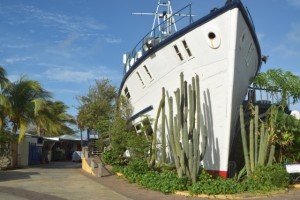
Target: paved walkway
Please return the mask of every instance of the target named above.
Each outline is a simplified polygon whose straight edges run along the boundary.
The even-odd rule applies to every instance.
[[[130,200],[178,200],[215,199],[212,197],[209,198],[205,197],[200,198],[192,197],[186,197],[178,195],[165,195],[161,193],[141,188],[135,184],[129,184],[124,180],[113,175],[100,178],[94,177],[81,170],[81,163],[63,162],[53,162],[53,163],[41,165],[29,168],[23,169],[4,171],[0,171],[0,199],[11,200],[66,200],[70,199],[75,200],[82,200],[86,199],[91,200]],[[273,199],[276,200],[300,200],[300,189],[295,189],[287,193],[273,196],[257,197],[254,199],[259,200]],[[232,197],[227,197],[227,199],[232,199]]]
[[[35,167],[23,169],[4,171],[0,171],[0,199],[11,200],[23,200],[27,199],[34,200],[65,200],[70,199],[75,200],[79,199],[100,200],[104,199],[115,200],[128,200],[130,199],[100,184],[95,183],[93,180],[83,174],[81,170],[81,163],[63,162],[52,162],[54,163],[41,165]]]

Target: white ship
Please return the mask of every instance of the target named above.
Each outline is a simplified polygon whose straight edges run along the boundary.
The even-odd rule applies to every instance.
[[[120,86],[120,93],[129,99],[133,107],[132,121],[138,131],[143,126],[141,121],[145,116],[154,119],[156,115],[161,96],[162,86],[171,94],[180,86],[180,72],[184,73],[185,80],[190,81],[197,73],[200,79],[201,97],[202,104],[210,110],[211,118],[207,125],[208,129],[208,141],[206,153],[202,164],[206,170],[224,177],[228,176],[228,168],[230,148],[236,131],[236,126],[239,122],[239,107],[246,96],[248,87],[260,69],[262,59],[260,47],[250,15],[240,0],[227,1],[223,7],[211,10],[209,14],[193,22],[189,5],[178,12],[173,13],[170,0],[163,2],[159,0],[157,9],[155,13],[144,13],[154,15],[158,26],[153,25],[153,29],[138,43],[131,53],[125,54],[123,58],[124,68],[124,77]],[[160,13],[160,7],[166,7],[166,12]],[[183,25],[183,21],[187,21],[187,25]]]

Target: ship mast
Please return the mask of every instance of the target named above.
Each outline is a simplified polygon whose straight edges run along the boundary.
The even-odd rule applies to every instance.
[[[155,13],[133,13],[131,14],[140,15],[153,15],[154,17],[153,23],[152,25],[152,29],[153,31],[155,27],[158,27],[158,29],[162,34],[166,35],[170,35],[172,34],[172,30],[173,28],[175,33],[177,30],[177,29],[174,18],[171,4],[171,0],[158,0],[157,8]],[[155,33],[151,32],[151,36],[153,36],[153,34]]]

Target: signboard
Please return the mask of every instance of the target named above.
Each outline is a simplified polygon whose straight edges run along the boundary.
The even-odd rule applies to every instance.
[[[300,164],[287,164],[286,167],[287,172],[290,173],[300,173]]]

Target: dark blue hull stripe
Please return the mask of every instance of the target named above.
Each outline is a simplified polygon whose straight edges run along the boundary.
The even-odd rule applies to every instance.
[[[144,114],[152,110],[153,110],[153,106],[151,106],[153,105],[149,106],[139,112],[135,114],[131,117],[130,118],[129,120],[131,121],[134,120],[139,117],[139,116]]]

